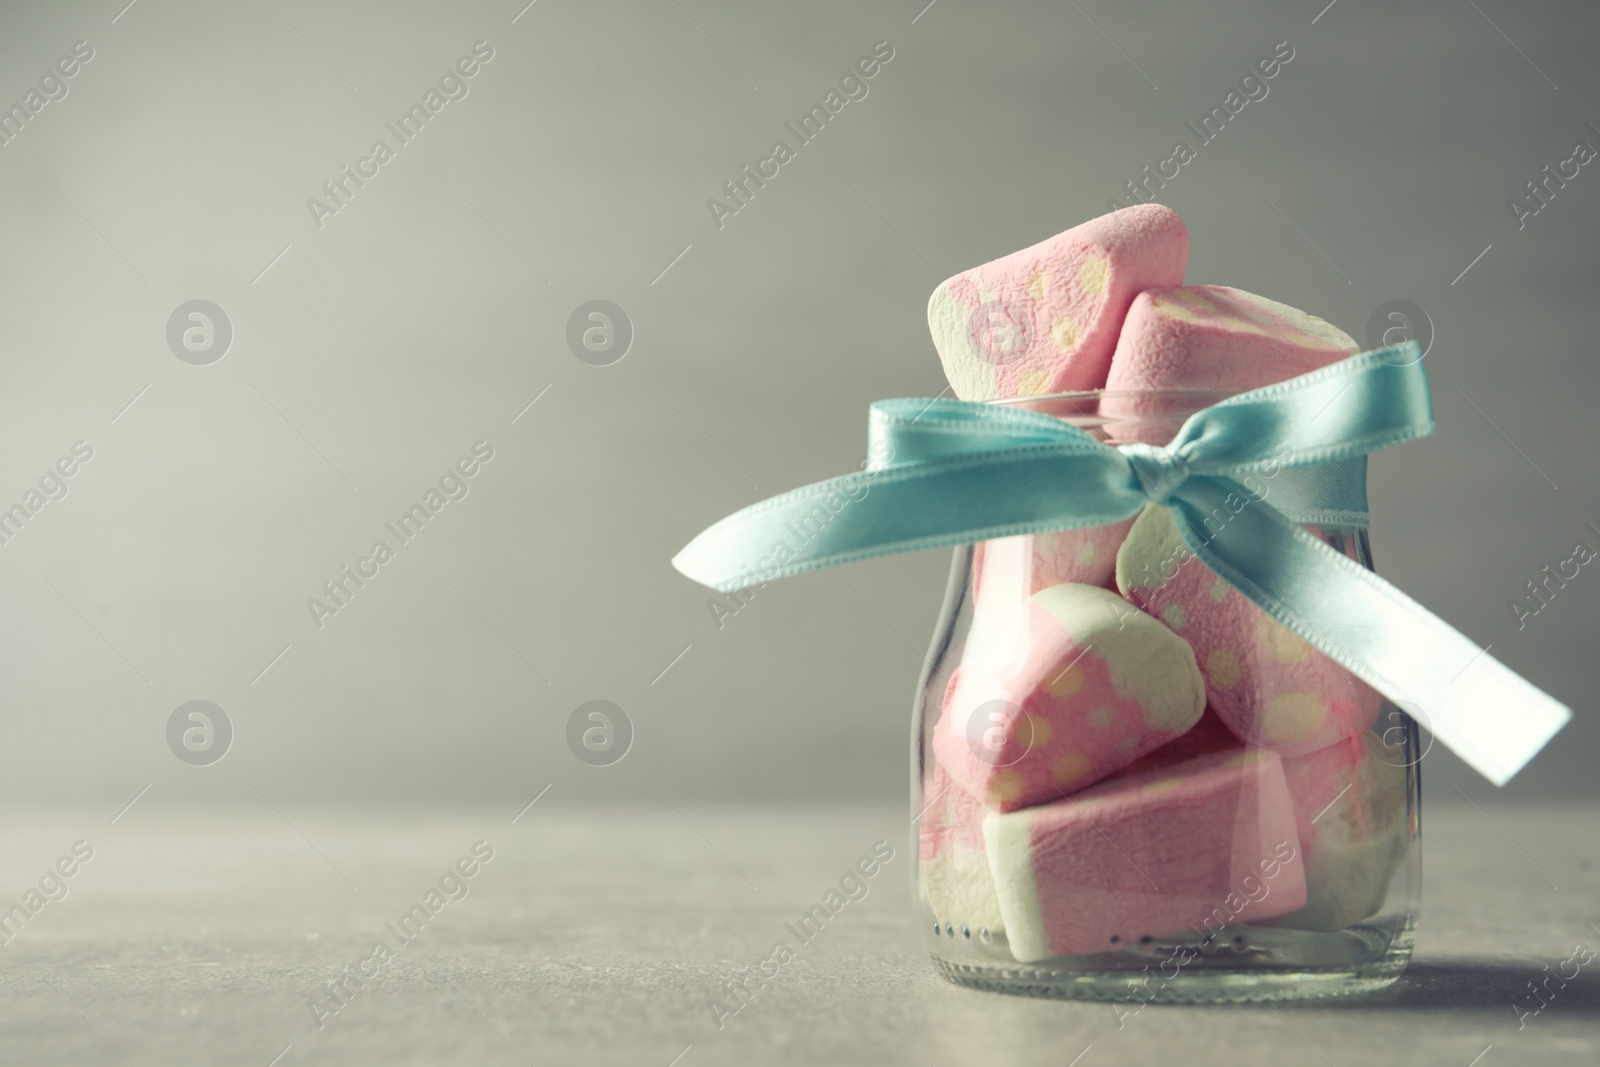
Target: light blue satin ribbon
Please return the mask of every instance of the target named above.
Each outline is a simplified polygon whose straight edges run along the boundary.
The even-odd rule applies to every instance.
[[[1298,528],[1294,521],[1361,521],[1366,507],[1360,476],[1366,453],[1433,432],[1426,375],[1414,342],[1353,357],[1286,382],[1233,396],[1192,415],[1166,447],[1137,443],[1109,446],[1055,417],[1001,405],[949,400],[893,400],[875,403],[870,414],[871,463],[861,472],[794,490],[739,511],[699,534],[672,562],[683,574],[724,592],[840,563],[898,552],[1123,521],[1153,502],[1172,508],[1187,546],[1205,565],[1291,630],[1392,699],[1411,706],[1441,742],[1498,786],[1511,779],[1571,717],[1569,711],[1387,582]],[[1249,489],[1281,464],[1290,492],[1277,503]]]

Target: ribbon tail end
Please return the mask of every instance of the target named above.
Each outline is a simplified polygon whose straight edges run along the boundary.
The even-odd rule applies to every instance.
[[[724,570],[709,560],[705,551],[698,547],[700,539],[696,539],[674,556],[671,561],[673,568],[687,578],[716,592],[725,594],[757,584],[755,576],[748,573],[733,577],[727,577]]]
[[[1525,768],[1572,719],[1570,709],[1553,701],[1542,701],[1536,713],[1530,714],[1518,721],[1514,736],[1506,733],[1494,738],[1498,743],[1486,748],[1476,744],[1468,744],[1458,737],[1446,737],[1436,730],[1435,736],[1453,750],[1470,766],[1496,786],[1503,787]]]

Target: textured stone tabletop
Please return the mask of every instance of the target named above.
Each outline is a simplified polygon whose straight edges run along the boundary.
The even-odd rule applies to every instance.
[[[1309,1005],[1149,1008],[1120,1020],[1112,1005],[1028,1000],[956,988],[935,975],[920,952],[909,902],[908,818],[897,806],[568,808],[554,791],[527,809],[393,810],[275,807],[199,810],[137,804],[111,824],[108,811],[8,811],[1,820],[0,905],[23,904],[0,936],[0,1063],[36,1065],[606,1063],[655,1067],[761,1063],[894,1064],[1203,1064],[1593,1064],[1600,1044],[1600,960],[1560,988],[1536,1016],[1527,983],[1554,971],[1578,943],[1600,947],[1600,829],[1594,807],[1434,807],[1425,813],[1425,904],[1415,963],[1398,985],[1374,997]],[[737,1013],[718,1018],[712,1003],[742,970],[755,971],[794,921],[881,839],[896,851],[879,875]],[[329,982],[367,973],[335,998]]]

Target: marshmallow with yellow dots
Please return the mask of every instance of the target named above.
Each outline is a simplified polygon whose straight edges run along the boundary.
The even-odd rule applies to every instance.
[[[947,691],[932,743],[937,758],[961,789],[1004,812],[1045,802],[1086,787],[1188,731],[1200,718],[1205,705],[1203,680],[1186,641],[1106,589],[1069,583],[1046,588],[1014,606],[1002,623],[967,645]]]
[[[1170,208],[1154,203],[1126,208],[1086,222],[1042,242],[952,277],[935,289],[928,306],[929,326],[943,367],[957,397],[967,400],[984,400],[1104,387],[1122,322],[1136,294],[1147,288],[1181,286],[1188,255],[1188,234],[1183,222]]]
[[[990,615],[995,607],[1007,609],[1043,589],[1063,582],[1108,587],[1114,577],[1116,553],[1134,520],[1129,519],[1122,522],[1083,529],[1052,531],[994,539],[974,545],[972,590],[976,609]]]
[[[1248,390],[1293,378],[1347,358],[1360,350],[1354,340],[1326,321],[1270,299],[1230,287],[1203,285],[1152,289],[1137,294],[1122,324],[1104,386],[1109,390]]]
[[[1301,755],[1352,738],[1372,727],[1382,700],[1377,692],[1278,622],[1199,561],[1183,541],[1171,510],[1152,503],[1140,513],[1118,553],[1116,582],[1127,600],[1159,619],[1190,644],[1203,675],[1209,704],[1228,727],[1246,743],[1272,748],[1287,756]]]

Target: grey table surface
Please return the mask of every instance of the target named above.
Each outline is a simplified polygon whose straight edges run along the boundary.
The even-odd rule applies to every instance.
[[[1600,826],[1594,806],[1435,806],[1424,811],[1426,899],[1415,961],[1399,984],[1367,998],[1279,1006],[1153,1007],[1123,1019],[1111,1005],[1024,999],[957,988],[935,975],[920,951],[910,901],[907,813],[900,806],[567,807],[553,791],[525,810],[303,808],[288,802],[233,809],[164,808],[146,800],[110,822],[111,811],[43,809],[0,814],[0,906],[20,901],[79,840],[94,854],[60,882],[0,950],[0,1064],[438,1064],[603,1063],[659,1067],[730,1063],[926,1064],[1295,1063],[1347,1065],[1595,1063],[1600,1040],[1600,959],[1531,1016],[1527,984],[1572,955],[1575,944],[1600,945]],[[735,1014],[718,1019],[712,1005],[729,980],[757,968],[794,921],[881,839],[896,851],[879,875]],[[388,930],[481,840],[494,852],[407,944]],[[350,981],[342,1005],[327,984],[360,970],[380,938],[399,948],[363,986]]]

